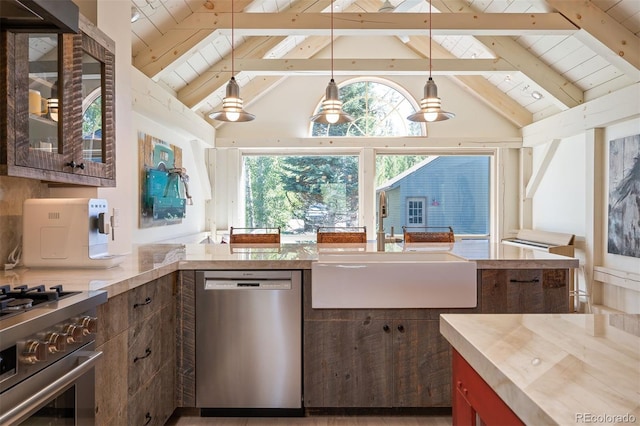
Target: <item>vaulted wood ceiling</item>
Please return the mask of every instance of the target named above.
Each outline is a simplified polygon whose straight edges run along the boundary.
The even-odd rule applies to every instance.
[[[432,45],[432,71],[434,75],[446,75],[468,89],[517,126],[523,126],[640,81],[640,0],[433,0]],[[236,76],[246,105],[290,76],[302,73],[325,75],[330,67],[328,59],[314,59],[315,55],[329,45],[329,6],[334,3],[334,37],[381,35],[396,37],[420,57],[427,58],[429,53],[428,22],[429,3],[425,0],[389,0],[396,7],[392,13],[381,13],[382,0],[234,0],[235,71],[241,70]],[[132,0],[132,5],[141,15],[132,25],[133,65],[206,119],[209,112],[219,109],[231,68],[231,0]],[[341,75],[425,75],[425,59],[343,59],[336,55],[334,70]]]

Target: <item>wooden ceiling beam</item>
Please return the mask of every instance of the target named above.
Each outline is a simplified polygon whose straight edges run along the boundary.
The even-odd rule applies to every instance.
[[[205,2],[198,12],[192,14],[164,34],[133,58],[133,65],[145,75],[155,81],[159,80],[162,72],[168,72],[181,63],[180,59],[194,52],[211,41],[215,34],[211,29],[214,13],[209,7],[213,7],[213,3]],[[236,10],[242,10],[254,0],[236,0],[235,5]],[[229,11],[226,7],[230,6],[231,2],[217,2],[217,8],[226,8],[220,10]]]
[[[540,14],[522,13],[438,13],[433,15],[432,31],[434,35],[522,35],[543,33],[547,35],[571,35],[579,29],[559,13],[544,13]],[[325,35],[330,25],[330,14],[325,12],[319,13],[306,12],[302,13],[237,13],[234,17],[234,32],[242,36],[287,35]],[[389,14],[336,12],[334,16],[334,32],[335,36],[372,35],[424,35],[429,25],[427,13],[397,13]],[[203,14],[207,17],[190,19],[194,30],[231,30],[231,15],[227,13],[213,14],[208,10],[193,15]]]
[[[476,37],[479,41],[489,48],[498,56],[513,64],[516,68],[540,86],[545,96],[549,96],[553,99],[558,107],[564,110],[580,105],[584,102],[584,92],[541,60],[534,56],[516,41],[508,37],[483,37]]]
[[[354,58],[352,59],[333,59],[333,68],[338,74],[345,75],[411,75],[424,74],[429,67],[429,62],[425,59],[372,59]],[[249,72],[259,75],[326,75],[332,64],[331,59],[294,59],[290,58],[278,59],[249,59],[236,59],[236,68],[245,72]],[[432,64],[432,73],[438,75],[474,75],[488,73],[512,73],[518,70],[514,66],[499,58],[493,59],[453,59],[433,59]]]
[[[501,57],[515,66],[525,75],[539,85],[543,94],[553,100],[559,108],[565,110],[576,106],[584,102],[584,92],[523,47],[511,37],[489,36],[477,36],[476,39],[494,52],[496,56]],[[440,3],[442,10],[463,15],[477,13],[465,0],[447,0]],[[578,1],[571,1],[572,5]]]
[[[190,54],[216,36],[231,31],[231,15],[228,10],[208,9],[205,4],[200,9],[189,16],[142,51],[133,58],[133,65],[150,78],[158,81],[160,73],[171,70],[171,64],[179,62],[180,58]],[[572,34],[578,29],[560,14],[470,14],[440,13],[433,15],[432,31],[434,35],[523,35],[543,32],[547,35],[556,34]],[[312,8],[303,9],[294,5],[288,13],[235,13],[234,18],[234,33],[240,37],[278,35],[325,35],[330,25],[328,13],[319,13]],[[334,36],[353,35],[424,35],[428,27],[428,15],[421,13],[384,14],[376,13],[334,13]],[[242,10],[251,0],[239,0],[235,10]]]
[[[553,0],[547,0],[548,4],[560,12],[581,29],[574,35],[577,39],[584,43],[597,53],[605,58],[634,81],[640,81],[640,38],[616,21],[590,1],[572,2]]]
[[[228,82],[231,77],[231,55],[226,55],[223,59],[197,77],[177,93],[177,98],[190,109],[198,109],[205,100],[214,92]],[[236,48],[234,53],[236,61],[242,58],[261,58],[285,39],[285,37],[252,37]],[[240,69],[236,66],[236,70]]]

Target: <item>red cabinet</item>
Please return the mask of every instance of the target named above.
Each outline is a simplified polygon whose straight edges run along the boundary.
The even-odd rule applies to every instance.
[[[524,424],[517,416],[456,350],[452,350],[453,393],[452,398],[452,415],[453,425],[468,426],[485,425],[489,426],[496,425],[504,425],[515,426]]]

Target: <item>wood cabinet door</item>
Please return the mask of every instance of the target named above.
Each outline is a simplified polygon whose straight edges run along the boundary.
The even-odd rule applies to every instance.
[[[37,31],[31,33],[0,31],[0,66],[2,73],[0,92],[7,101],[0,104],[0,174],[57,182],[96,186],[115,186],[115,43],[81,15],[79,24],[81,32],[77,34],[60,34]]]
[[[73,103],[72,94],[69,90],[65,91],[63,87],[71,87],[73,62],[71,54],[63,54],[73,49],[73,34],[60,34],[13,33],[3,31],[1,36],[4,54],[1,63],[6,75],[1,85],[8,101],[1,108],[3,146],[0,158],[7,168],[6,173],[15,176],[49,179],[54,178],[55,173],[70,173],[74,171],[64,165],[73,159],[74,150],[72,146],[64,143],[64,129],[72,127],[68,114],[60,114]],[[44,73],[33,73],[34,70],[46,70],[48,75],[54,75],[46,84],[54,86],[51,90],[58,94],[40,97],[40,91],[35,91],[42,108],[50,109],[46,102],[46,97],[55,96],[57,105],[55,119],[50,118],[51,114],[31,114],[29,104],[32,82],[42,80],[33,76],[38,76]],[[40,58],[32,60],[30,54],[31,44],[43,43],[49,41],[50,50]]]
[[[394,406],[401,407],[446,407],[451,406],[451,360],[450,345],[439,332],[439,320],[394,320],[393,325],[393,370]]]
[[[306,321],[304,325],[304,395],[306,407],[391,407],[393,403],[392,354],[392,325],[390,321],[365,319],[366,320]]]

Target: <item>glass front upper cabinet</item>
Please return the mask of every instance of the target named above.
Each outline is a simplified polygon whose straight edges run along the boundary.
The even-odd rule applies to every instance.
[[[99,163],[103,162],[103,143],[102,139],[103,119],[103,109],[102,82],[104,71],[104,65],[90,54],[84,51],[82,61],[82,129],[83,153],[82,157],[84,161],[90,161]]]
[[[0,31],[0,66],[3,75],[1,91],[8,101],[0,105],[0,174],[38,179],[46,181],[95,186],[115,186],[115,43],[81,15],[78,34],[65,33],[21,32]]]
[[[28,103],[29,125],[28,131],[29,147],[34,150],[59,153],[60,149],[59,126],[59,112],[61,104],[61,100],[58,95],[59,65],[59,35],[54,33],[47,33],[41,34],[27,34],[28,40],[29,70],[28,75]]]

